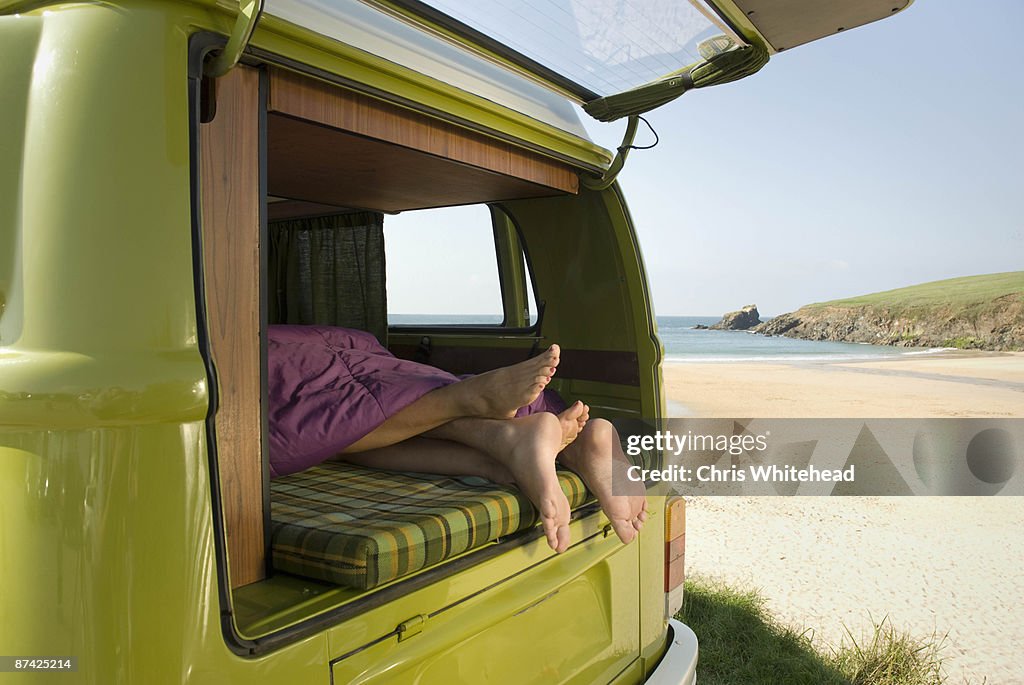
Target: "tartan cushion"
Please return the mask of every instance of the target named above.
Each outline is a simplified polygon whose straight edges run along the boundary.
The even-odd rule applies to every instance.
[[[538,515],[528,499],[515,488],[497,485],[482,478],[389,472],[330,461],[304,471],[271,481],[272,557],[276,570],[365,590],[388,582],[535,524]],[[591,498],[580,478],[571,472],[559,471],[559,481],[573,509]]]

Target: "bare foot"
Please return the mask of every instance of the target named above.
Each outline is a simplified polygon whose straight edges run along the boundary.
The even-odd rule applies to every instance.
[[[558,482],[555,467],[555,460],[562,438],[561,423],[552,413],[539,413],[525,417],[499,422],[489,449],[490,455],[507,467],[518,486],[538,510],[548,544],[555,551],[560,553],[569,547],[569,531],[570,509],[568,501]]]
[[[583,429],[589,419],[589,406],[579,401],[577,401],[561,413],[557,415],[562,431],[562,440],[559,452],[572,443]]]
[[[550,381],[559,362],[560,351],[558,345],[553,345],[537,356],[514,365],[497,369],[471,377],[443,388],[455,394],[455,400],[464,411],[464,415],[489,418],[512,418],[518,409],[534,401]]]
[[[622,452],[615,429],[607,420],[597,419],[590,422],[574,442],[565,449],[560,456],[560,461],[580,476],[597,499],[617,535],[623,543],[630,543],[642,527],[647,518],[647,506],[644,483],[629,480],[625,474],[631,463]],[[614,478],[617,494],[611,491]]]

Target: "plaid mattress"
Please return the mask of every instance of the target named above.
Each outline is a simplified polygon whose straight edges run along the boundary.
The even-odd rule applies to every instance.
[[[388,582],[533,525],[537,519],[536,511],[520,491],[479,478],[388,472],[336,462],[327,462],[307,470],[271,481],[272,563],[277,570],[364,590]],[[559,481],[573,509],[590,499],[582,480],[571,472],[559,471]]]

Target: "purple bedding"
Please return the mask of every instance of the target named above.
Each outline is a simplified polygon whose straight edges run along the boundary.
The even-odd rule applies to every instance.
[[[394,357],[369,333],[351,329],[321,326],[275,325],[269,327],[268,338],[269,433],[271,478],[300,471],[324,461],[365,436],[391,416],[428,392],[459,380],[456,376],[430,366]],[[533,404],[520,410],[520,415],[541,411],[561,411],[565,406],[554,392],[546,391]]]

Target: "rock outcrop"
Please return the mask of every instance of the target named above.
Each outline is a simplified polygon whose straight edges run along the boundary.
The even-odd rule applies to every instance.
[[[1024,350],[1024,293],[1011,293],[988,301],[957,305],[891,306],[877,304],[856,306],[810,305],[791,313],[779,315],[756,327],[753,332],[803,339],[867,343],[911,347],[946,347],[993,350]]]
[[[721,321],[709,327],[712,329],[719,330],[749,330],[761,323],[756,304],[744,306],[740,311],[730,312],[724,315]]]

